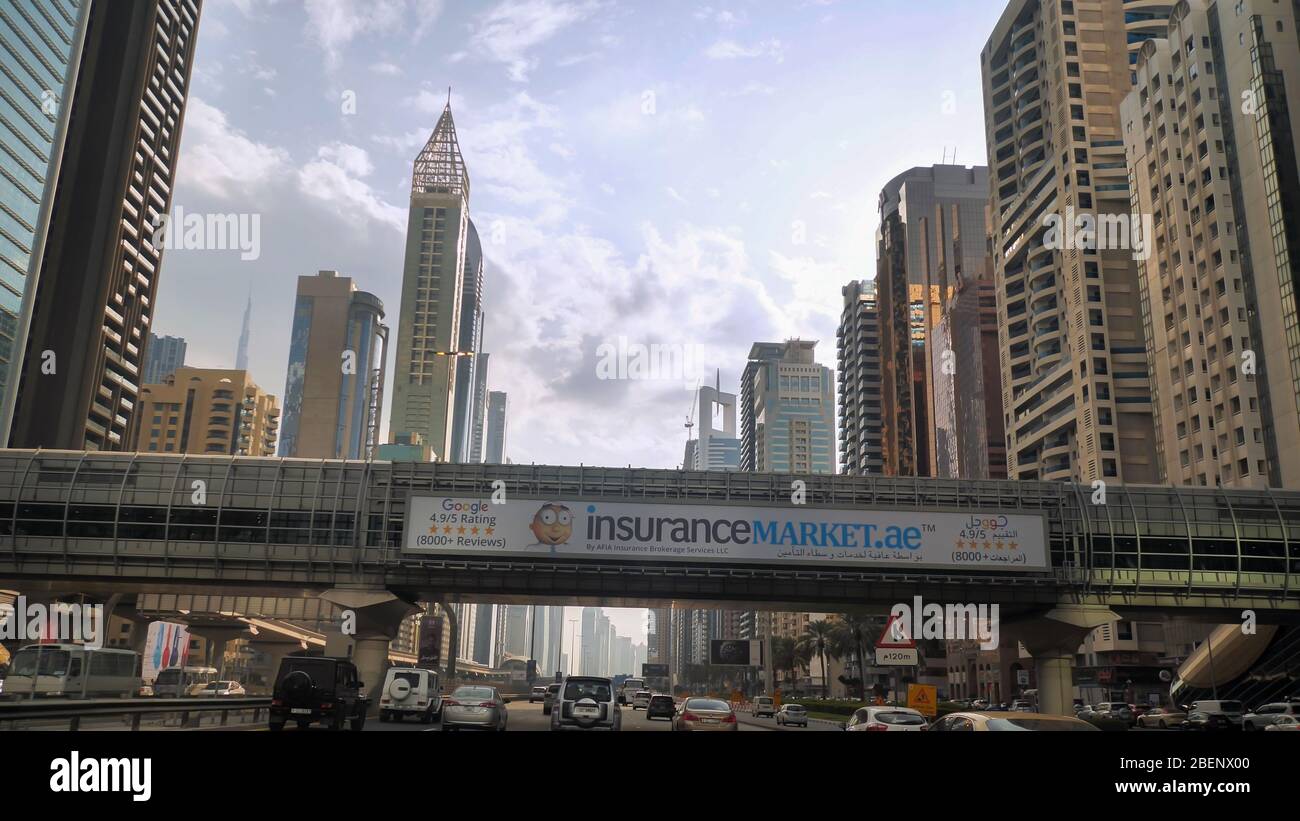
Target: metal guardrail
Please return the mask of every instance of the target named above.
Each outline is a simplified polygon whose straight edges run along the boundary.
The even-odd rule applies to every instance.
[[[40,700],[21,702],[0,702],[0,726],[14,730],[17,722],[34,721],[67,720],[69,731],[78,731],[82,718],[123,716],[130,718],[130,729],[138,732],[142,718],[147,716],[181,714],[181,727],[197,726],[203,714],[216,713],[220,716],[219,726],[226,726],[231,712],[254,711],[253,722],[259,720],[262,711],[270,709],[272,698],[195,699],[115,699],[80,701],[56,700]]]

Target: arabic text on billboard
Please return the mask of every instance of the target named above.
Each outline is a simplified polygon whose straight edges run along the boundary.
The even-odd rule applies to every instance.
[[[410,500],[403,548],[406,553],[427,556],[479,555],[729,563],[814,564],[1031,572],[1048,570],[1045,518],[1037,513],[900,511],[680,504],[587,502],[515,498],[500,504],[473,498],[414,497]]]

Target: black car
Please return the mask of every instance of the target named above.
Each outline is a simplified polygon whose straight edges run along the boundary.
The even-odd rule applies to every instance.
[[[672,696],[664,694],[657,694],[651,696],[648,703],[646,715],[647,719],[652,720],[656,718],[665,718],[672,720],[676,712],[676,707],[675,702]]]
[[[1189,713],[1186,722],[1182,725],[1184,730],[1195,731],[1228,731],[1236,729],[1236,725],[1225,715],[1221,713],[1213,713],[1201,711],[1194,711]]]
[[[335,730],[342,730],[346,722],[352,731],[360,731],[364,725],[369,700],[360,695],[363,687],[354,664],[346,659],[314,657],[287,657],[282,660],[275,682],[269,724],[271,731],[282,730],[287,721],[294,721],[301,730],[316,722]]]

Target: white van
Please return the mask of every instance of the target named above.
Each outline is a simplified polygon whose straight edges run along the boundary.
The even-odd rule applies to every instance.
[[[431,670],[412,668],[390,668],[380,691],[380,720],[387,723],[390,719],[400,721],[408,715],[418,716],[423,723],[431,723],[442,716],[442,698],[439,687],[438,673]]]
[[[774,717],[777,711],[773,697],[763,696],[758,696],[754,698],[752,706],[752,716],[759,717],[765,716],[770,717]]]
[[[1213,715],[1220,714],[1226,717],[1236,729],[1243,729],[1244,708],[1242,702],[1234,700],[1199,700],[1193,701],[1187,713],[1201,712]]]

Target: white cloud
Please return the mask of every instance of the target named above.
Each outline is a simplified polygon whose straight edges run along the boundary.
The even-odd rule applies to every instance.
[[[564,29],[591,16],[601,5],[593,0],[577,0],[573,2],[559,2],[555,0],[505,0],[477,20],[473,28],[470,53],[485,53],[489,58],[507,65],[510,79],[520,82],[527,81],[529,72],[536,64],[536,59],[529,56],[529,52]]]
[[[751,46],[745,46],[733,40],[725,39],[713,43],[704,53],[711,59],[720,60],[765,57],[772,57],[778,62],[782,62],[784,58],[784,47],[779,39],[772,38],[755,44]]]
[[[404,31],[410,31],[414,40],[419,40],[430,30],[442,13],[445,0],[304,0],[307,17],[306,32],[325,50],[331,66],[338,63],[342,50],[358,37],[374,34],[394,35]]]
[[[354,221],[358,215],[403,233],[407,226],[407,209],[385,202],[364,178],[373,173],[373,166],[366,151],[356,146],[343,143],[332,143],[318,149],[317,158],[300,168],[297,175],[299,191],[314,198],[337,214]]]
[[[230,125],[225,113],[197,97],[191,97],[187,106],[183,147],[178,175],[207,193],[223,198],[246,194],[247,189],[268,181],[286,171],[289,160],[289,153],[281,148],[257,142]]]
[[[377,74],[389,76],[397,76],[403,73],[401,68],[394,63],[381,61],[374,63],[370,66],[370,70]]]

